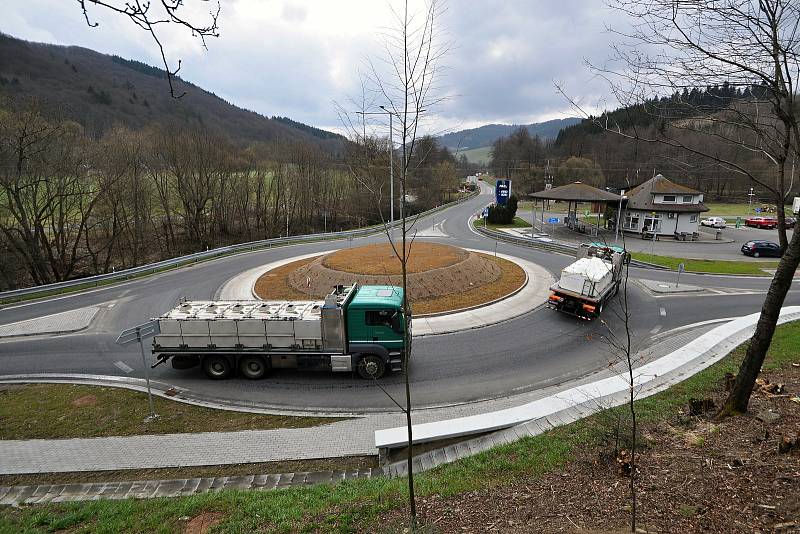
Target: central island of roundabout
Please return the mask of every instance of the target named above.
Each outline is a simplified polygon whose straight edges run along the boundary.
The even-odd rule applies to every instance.
[[[472,309],[505,299],[521,290],[528,282],[526,271],[516,263],[508,259],[437,243],[415,243],[408,248],[407,277],[410,303],[415,317],[441,315]],[[253,289],[254,296],[263,300],[322,300],[335,286],[368,285],[402,286],[402,266],[397,254],[403,250],[386,243],[344,249],[321,255],[301,258],[269,269],[258,276]]]

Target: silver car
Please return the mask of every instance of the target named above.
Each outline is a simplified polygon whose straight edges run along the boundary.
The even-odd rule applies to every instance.
[[[701,225],[716,228],[726,228],[726,221],[721,217],[708,217],[708,218],[701,220]]]

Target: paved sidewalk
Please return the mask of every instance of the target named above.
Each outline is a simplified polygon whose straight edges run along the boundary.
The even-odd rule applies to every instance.
[[[63,333],[78,331],[88,327],[100,308],[93,305],[93,307],[86,307],[46,316],[3,325],[0,325],[0,338],[8,337]]]
[[[376,454],[375,431],[402,425],[405,421],[401,412],[371,415],[312,428],[230,432],[52,440],[18,440],[0,441],[0,474],[115,470],[263,462],[340,457]],[[454,406],[419,410],[414,413],[414,424],[419,424],[475,415],[511,408],[546,397],[564,389],[565,385],[554,386],[508,397]],[[665,355],[688,343],[712,327],[705,327],[671,336],[640,353],[646,363]],[[607,369],[569,384],[586,384],[615,374],[615,369]]]

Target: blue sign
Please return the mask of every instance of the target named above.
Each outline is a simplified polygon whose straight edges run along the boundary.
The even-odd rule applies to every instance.
[[[511,193],[511,180],[497,180],[495,189],[496,195],[496,203],[499,205],[504,205],[506,204]]]
[[[551,217],[547,219],[547,222],[550,224],[555,224],[559,223],[559,218],[555,217]]]
[[[762,211],[761,208],[755,208],[755,211],[756,213],[760,213]]]
[[[489,210],[487,206],[483,211],[482,214],[482,218],[487,218],[489,213]]]

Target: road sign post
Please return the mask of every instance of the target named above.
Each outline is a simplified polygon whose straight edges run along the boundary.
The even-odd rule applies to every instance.
[[[679,286],[679,282],[680,274],[684,272],[685,270],[685,265],[682,261],[678,266],[678,270],[676,282],[676,286],[674,287],[678,288]]]
[[[555,225],[559,223],[560,219],[557,217],[549,217],[547,220],[548,223],[551,224],[551,236],[555,237]]]
[[[148,365],[143,347],[143,340],[160,334],[160,327],[158,321],[151,321],[122,331],[115,342],[123,347],[131,343],[138,342],[139,344],[145,376],[150,414],[145,419],[146,422],[154,419],[158,417],[155,411],[150,382],[150,378],[149,374],[150,366]]]

